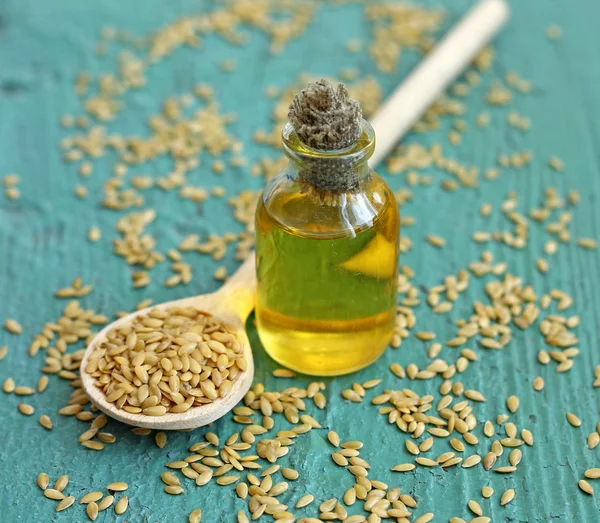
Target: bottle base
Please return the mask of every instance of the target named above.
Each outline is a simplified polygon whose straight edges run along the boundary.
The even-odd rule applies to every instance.
[[[287,368],[303,374],[318,376],[334,376],[352,373],[368,366],[373,363],[383,354],[392,336],[393,330],[388,323],[367,329],[330,332],[322,330],[315,331],[299,330],[284,328],[258,319],[257,323],[259,336],[267,354],[276,361]]]

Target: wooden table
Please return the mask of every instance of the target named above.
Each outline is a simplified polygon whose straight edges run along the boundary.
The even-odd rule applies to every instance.
[[[282,464],[297,469],[301,475],[279,499],[293,507],[299,497],[309,492],[317,498],[313,505],[295,512],[297,516],[318,516],[318,504],[334,496],[340,499],[353,482],[350,474],[332,463],[326,433],[333,428],[345,440],[363,440],[361,455],[371,464],[370,476],[413,495],[419,504],[414,516],[433,511],[437,522],[455,516],[471,519],[466,501],[476,499],[493,521],[562,521],[588,523],[600,521],[598,495],[586,496],[576,486],[585,469],[600,465],[596,450],[587,449],[586,438],[599,420],[599,392],[591,387],[598,362],[600,270],[598,253],[575,246],[576,237],[599,237],[600,65],[599,3],[589,0],[575,4],[552,0],[512,1],[513,18],[494,45],[498,58],[465,100],[467,129],[459,146],[451,146],[446,139],[454,118],[444,117],[440,130],[407,136],[405,143],[442,144],[446,154],[481,171],[479,187],[444,191],[439,182],[453,177],[432,166],[420,173],[434,177],[434,185],[410,187],[414,197],[400,212],[416,217],[416,224],[403,232],[415,245],[400,261],[416,270],[414,282],[426,290],[475,260],[485,248],[508,265],[508,271],[533,284],[539,295],[558,287],[574,298],[574,304],[565,314],[582,316],[577,332],[581,352],[569,373],[556,374],[554,362],[544,367],[537,362],[537,353],[545,344],[536,327],[516,334],[503,351],[478,350],[479,359],[460,378],[466,387],[482,391],[488,402],[476,405],[479,443],[464,454],[488,453],[490,441],[482,435],[483,422],[506,411],[505,399],[515,393],[522,402],[513,422],[534,432],[535,445],[523,448],[523,461],[513,475],[492,474],[479,466],[469,469],[419,468],[409,475],[390,472],[391,465],[413,460],[404,447],[405,437],[369,401],[385,388],[409,388],[438,397],[439,380],[399,380],[387,370],[391,363],[428,365],[424,344],[411,335],[398,350],[389,349],[377,364],[355,375],[325,380],[328,406],[321,412],[308,401],[308,410],[323,426],[299,437]],[[115,223],[124,213],[101,208],[102,188],[115,162],[110,155],[97,160],[91,178],[77,177],[77,163],[64,163],[58,142],[69,133],[58,124],[62,114],[80,114],[80,100],[73,90],[74,76],[83,70],[95,74],[114,69],[115,49],[110,47],[105,58],[93,52],[101,27],[113,26],[142,36],[182,16],[211,9],[212,2],[139,0],[102,2],[6,0],[0,6],[0,174],[19,173],[21,198],[12,202],[0,194],[0,319],[15,318],[24,326],[21,337],[0,330],[0,346],[7,344],[10,352],[0,364],[0,382],[10,376],[20,385],[35,385],[44,356],[28,357],[26,348],[45,322],[57,319],[65,303],[52,295],[79,275],[95,289],[81,304],[111,317],[148,297],[156,303],[218,288],[211,274],[222,263],[232,272],[237,265],[231,247],[223,263],[192,252],[184,256],[195,272],[192,284],[168,289],[162,283],[170,274],[167,262],[152,270],[153,283],[141,290],[131,289],[131,268],[111,252]],[[201,488],[182,477],[186,492],[180,496],[165,495],[160,477],[166,462],[184,458],[191,443],[200,439],[207,430],[169,434],[166,448],[158,449],[151,436],[134,436],[127,427],[111,421],[106,428],[118,441],[97,453],[79,446],[76,438],[89,425],[55,414],[72,393],[67,381],[51,376],[47,392],[28,398],[4,395],[0,407],[0,512],[2,521],[86,521],[81,504],[55,515],[55,502],[45,499],[35,483],[39,472],[71,477],[66,492],[79,499],[86,491],[101,490],[111,481],[127,481],[131,507],[120,517],[110,508],[97,521],[182,522],[195,507],[202,507],[205,522],[234,522],[236,511],[247,508],[230,487],[211,485]],[[146,87],[125,95],[127,109],[109,126],[113,132],[145,133],[144,119],[158,111],[167,96],[189,92],[200,81],[214,84],[222,112],[237,112],[237,120],[228,128],[244,145],[250,165],[265,156],[276,158],[278,151],[252,142],[255,128],[269,128],[273,102],[263,94],[268,84],[286,88],[303,72],[333,76],[346,67],[377,76],[387,94],[419,59],[415,52],[405,51],[396,74],[379,74],[366,49],[354,55],[344,48],[350,38],[367,40],[370,29],[358,4],[319,7],[313,23],[279,55],[269,54],[267,38],[250,29],[248,46],[235,46],[209,35],[201,49],[182,48],[150,70]],[[542,250],[549,236],[539,224],[531,223],[528,245],[519,251],[500,243],[477,244],[470,239],[473,232],[503,229],[509,225],[498,208],[511,190],[518,193],[518,209],[523,213],[540,204],[546,187],[555,187],[564,197],[569,189],[580,190],[581,203],[572,210],[571,241],[549,257]],[[177,245],[185,235],[244,230],[233,218],[225,198],[213,198],[201,205],[179,199],[176,191],[147,190],[144,208],[155,207],[158,217],[151,229],[162,253]],[[474,278],[449,315],[432,314],[422,293],[415,330],[434,330],[442,342],[454,336],[452,321],[471,313],[473,301],[484,299],[484,280]],[[203,187],[224,186],[230,198],[246,188],[259,189],[263,182],[244,168],[227,168],[220,177],[210,171],[210,156],[203,152],[201,167],[188,174],[189,183]],[[512,70],[533,83],[531,94],[517,94],[506,107],[488,107],[484,98],[490,84]],[[251,323],[248,327],[257,362],[256,380],[270,390],[309,385],[311,378],[277,379],[270,374],[278,366],[266,357]],[[526,150],[534,154],[530,165],[520,169],[503,168],[497,180],[486,180],[482,172],[496,165],[498,156]],[[341,390],[378,376],[384,381],[358,405],[342,399]],[[171,168],[167,160],[130,169],[130,173],[161,176]],[[506,123],[511,110],[531,119],[531,130],[523,132]],[[228,417],[211,428],[223,438],[241,428]],[[449,11],[446,27],[471,5],[463,0],[443,6]],[[423,241],[427,233],[446,237],[447,245],[440,251]],[[100,226],[104,237],[94,245],[85,238],[90,225]],[[505,508],[498,503],[501,492],[514,487],[517,498]],[[18,413],[16,405],[24,400],[35,406],[37,412],[29,418]],[[55,428],[49,433],[36,422],[40,414],[51,415]],[[544,34],[551,24],[562,26],[562,37],[552,41]],[[551,267],[545,276],[536,271],[535,260],[544,255]],[[394,190],[406,187],[404,174],[386,177]],[[553,155],[565,161],[564,173],[556,172],[547,165]],[[571,427],[564,417],[569,410],[583,419],[581,428]],[[490,125],[480,130],[474,121],[480,112],[490,113]],[[478,213],[481,202],[491,202],[495,212],[487,219]],[[221,72],[219,62],[232,58],[238,63],[234,72]],[[429,457],[451,450],[446,440],[437,441]],[[88,199],[80,200],[72,194],[77,183],[88,187]],[[544,391],[534,392],[531,380],[540,374],[547,382]],[[496,492],[490,501],[481,499],[481,486],[490,484]],[[456,358],[457,349],[445,348],[441,358]],[[275,428],[289,426],[279,415]]]

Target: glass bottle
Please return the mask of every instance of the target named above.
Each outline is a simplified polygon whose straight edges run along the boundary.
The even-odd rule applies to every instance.
[[[290,162],[280,173],[270,180],[259,199],[256,216],[256,251],[258,284],[256,310],[258,332],[264,348],[271,357],[286,367],[303,373],[322,376],[350,373],[371,364],[383,353],[393,334],[396,314],[399,225],[399,214],[394,196],[384,180],[371,170],[367,163],[374,150],[375,138],[372,127],[361,118],[362,134],[356,142],[344,150],[326,151],[311,149],[300,140],[289,122],[282,131],[282,147]],[[346,190],[329,191],[328,180],[331,175],[348,182]]]

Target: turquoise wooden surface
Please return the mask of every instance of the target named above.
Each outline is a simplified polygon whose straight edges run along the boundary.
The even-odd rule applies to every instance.
[[[65,303],[52,297],[54,290],[80,275],[96,289],[82,303],[108,315],[133,308],[144,297],[160,302],[218,288],[211,276],[218,264],[207,257],[187,255],[196,275],[189,287],[163,288],[167,263],[152,271],[154,283],[140,291],[130,289],[130,268],[111,252],[115,221],[122,214],[100,209],[101,187],[112,164],[107,157],[97,163],[93,177],[80,181],[74,165],[64,165],[57,144],[65,134],[58,124],[61,114],[79,112],[79,101],[71,88],[76,72],[111,70],[114,57],[98,58],[92,50],[102,26],[111,25],[142,35],[183,15],[211,8],[211,3],[107,0],[102,2],[6,0],[0,6],[0,174],[20,173],[22,199],[10,202],[0,195],[0,321],[12,316],[23,324],[24,334],[18,338],[0,330],[0,345],[9,344],[9,354],[0,364],[0,381],[11,375],[19,384],[34,385],[40,375],[41,355],[32,361],[25,352],[33,334],[59,315]],[[299,469],[300,477],[280,499],[291,506],[303,493],[312,492],[318,502],[341,495],[354,483],[350,474],[332,464],[326,431],[334,428],[342,438],[364,440],[363,456],[372,464],[371,476],[414,495],[420,505],[414,515],[433,511],[437,522],[456,515],[469,520],[468,499],[477,499],[493,521],[532,521],[600,522],[598,495],[587,497],[576,486],[586,468],[599,465],[598,450],[588,450],[585,439],[599,421],[598,390],[592,389],[594,365],[598,364],[600,263],[597,253],[566,244],[550,259],[551,270],[543,277],[533,267],[547,237],[541,226],[532,225],[528,247],[519,251],[497,244],[486,246],[517,275],[543,292],[559,286],[576,300],[571,310],[583,318],[577,330],[581,352],[569,374],[555,374],[553,365],[541,367],[535,357],[543,342],[535,328],[518,334],[504,351],[484,352],[460,379],[469,388],[481,390],[489,401],[477,406],[479,446],[475,450],[483,455],[490,444],[481,437],[483,421],[505,411],[505,397],[516,393],[522,401],[514,422],[533,431],[536,445],[525,448],[523,462],[512,476],[495,475],[482,469],[419,469],[413,474],[393,474],[390,465],[410,460],[401,434],[370,406],[373,390],[362,404],[349,404],[339,393],[353,383],[381,376],[385,382],[376,389],[408,387],[438,397],[439,380],[416,382],[396,379],[387,369],[393,361],[423,365],[428,361],[422,343],[411,337],[397,350],[389,349],[377,364],[357,374],[326,381],[327,410],[309,409],[324,427],[299,438],[282,464]],[[477,258],[484,247],[469,240],[472,231],[506,227],[497,206],[511,190],[518,191],[521,210],[540,204],[545,186],[581,191],[582,201],[575,211],[571,230],[574,237],[600,237],[599,115],[600,34],[597,30],[600,4],[593,1],[532,0],[512,3],[513,18],[496,43],[497,58],[492,70],[468,99],[468,129],[460,147],[444,147],[463,162],[484,169],[494,165],[498,154],[530,149],[533,153],[532,165],[514,172],[507,168],[498,179],[450,194],[435,186],[413,188],[414,198],[402,211],[418,220],[406,233],[416,245],[401,261],[416,269],[415,281],[429,288]],[[51,376],[49,390],[29,400],[38,410],[30,419],[17,413],[18,397],[3,395],[0,404],[0,520],[8,522],[86,521],[80,504],[58,515],[34,483],[38,472],[70,475],[69,493],[77,497],[117,479],[129,483],[130,508],[123,517],[108,509],[97,521],[184,522],[192,509],[202,506],[205,522],[234,522],[236,511],[247,508],[230,487],[186,485],[185,496],[166,496],[159,478],[165,462],[185,457],[188,444],[201,438],[205,431],[170,434],[167,446],[160,451],[149,437],[133,436],[126,427],[110,422],[108,428],[119,440],[98,454],[76,444],[85,424],[56,414],[71,392],[67,382]],[[290,43],[282,55],[269,55],[267,38],[251,30],[248,46],[236,47],[210,36],[200,50],[184,48],[152,69],[147,88],[126,95],[127,108],[114,130],[144,132],[141,123],[169,95],[186,92],[198,81],[216,84],[222,111],[238,113],[230,131],[243,142],[251,163],[276,151],[252,143],[254,128],[269,128],[273,101],[263,95],[266,85],[288,86],[301,72],[335,76],[342,68],[357,67],[361,75],[377,74],[386,94],[417,62],[417,54],[405,51],[397,74],[380,75],[364,50],[356,56],[343,49],[347,39],[368,37],[360,5],[322,6],[304,36]],[[189,233],[220,233],[240,229],[224,200],[212,199],[201,206],[179,200],[174,193],[149,192],[145,205],[155,207],[160,217],[152,228],[163,253]],[[475,280],[449,316],[434,316],[424,304],[418,308],[417,330],[435,330],[442,341],[455,335],[450,320],[467,315],[474,300],[483,298],[483,281]],[[483,99],[488,85],[511,69],[534,83],[533,94],[518,97],[506,108],[488,108]],[[230,197],[244,188],[260,188],[261,179],[250,177],[245,168],[229,169],[219,178],[204,167],[190,174],[190,182],[203,186],[224,185]],[[257,362],[256,379],[275,391],[293,383],[308,384],[311,379],[277,380],[269,375],[276,365],[265,356],[252,325],[248,326]],[[506,125],[507,113],[515,109],[532,119],[532,129],[524,134]],[[406,142],[445,143],[450,120],[439,131],[406,137]],[[448,25],[472,4],[463,0],[447,3]],[[431,232],[449,241],[442,253],[422,241]],[[225,437],[239,428],[227,417],[211,429]],[[482,109],[491,112],[491,126],[478,131],[472,123]],[[96,245],[85,240],[89,225],[99,225],[105,235]],[[499,507],[499,494],[509,487],[515,489],[518,497],[507,507]],[[42,412],[53,416],[55,430],[46,433],[36,422]],[[565,173],[555,173],[546,164],[552,154],[566,161]],[[232,74],[219,71],[218,61],[234,57],[239,66]],[[544,31],[552,23],[563,28],[562,39],[549,42]],[[75,199],[72,187],[83,182],[91,194],[85,202]],[[496,212],[487,220],[477,212],[482,201],[493,202]],[[541,374],[547,383],[543,393],[533,393],[530,381]],[[567,410],[582,417],[582,428],[572,428],[564,418]],[[491,485],[497,492],[491,500],[481,500],[480,486]],[[169,167],[162,164],[142,171],[157,177]],[[434,456],[451,449],[446,441],[436,441]],[[404,186],[404,176],[388,177],[393,189]],[[317,503],[295,514],[317,516]],[[231,271],[237,266],[230,251],[224,263]],[[426,171],[438,180],[448,176],[432,168]],[[276,428],[288,425],[278,418]]]

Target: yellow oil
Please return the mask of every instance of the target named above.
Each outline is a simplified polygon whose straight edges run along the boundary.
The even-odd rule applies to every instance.
[[[271,357],[286,367],[311,375],[337,375],[355,371],[374,362],[384,351],[393,333],[395,318],[396,302],[399,217],[394,197],[385,183],[375,175],[360,203],[354,202],[350,195],[347,207],[321,205],[306,194],[295,192],[268,195],[266,207],[263,197],[259,203],[256,220],[256,241],[258,286],[256,312],[258,330],[263,346]],[[368,214],[365,209],[373,214],[365,223],[349,226],[349,222],[361,222],[357,217]],[[353,215],[352,220],[345,220],[348,213]]]

